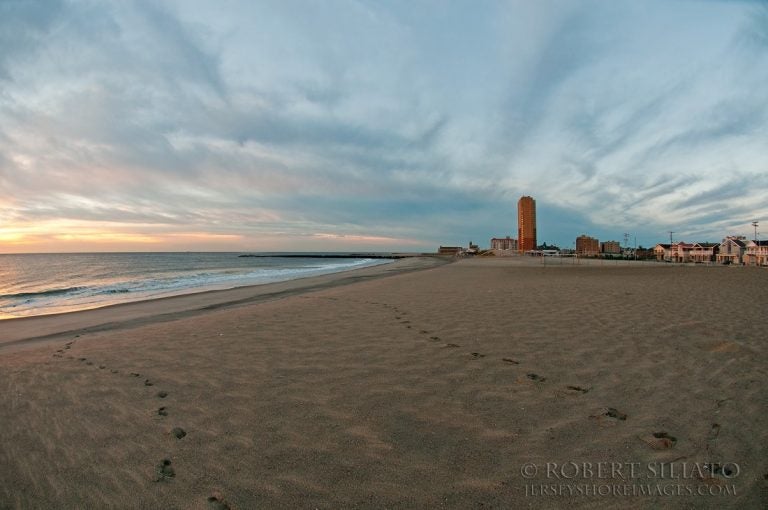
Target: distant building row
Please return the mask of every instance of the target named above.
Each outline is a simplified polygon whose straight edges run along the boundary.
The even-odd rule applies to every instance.
[[[747,240],[744,236],[728,236],[720,243],[689,243],[681,242],[669,244],[658,243],[653,249],[657,260],[685,263],[689,262],[700,263],[742,264],[764,266],[768,266],[768,241]]]
[[[600,254],[622,254],[622,249],[618,241],[613,241],[599,242],[599,240],[585,235],[581,235],[576,240],[576,254],[584,256],[596,256]],[[490,249],[499,252],[507,252],[509,253],[521,251],[530,252],[537,249],[535,246],[531,248],[523,249],[517,239],[508,236],[504,238],[492,238],[490,242]]]
[[[608,241],[600,243],[598,239],[586,235],[582,235],[576,238],[575,249],[577,255],[588,256],[596,256],[600,254],[622,254],[621,244],[617,241]]]

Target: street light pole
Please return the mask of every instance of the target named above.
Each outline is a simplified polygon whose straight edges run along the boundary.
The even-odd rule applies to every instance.
[[[759,265],[759,261],[758,254],[762,252],[762,250],[759,244],[758,239],[757,233],[758,221],[756,220],[752,222],[752,226],[754,227],[754,241],[756,246],[755,249],[755,266]]]

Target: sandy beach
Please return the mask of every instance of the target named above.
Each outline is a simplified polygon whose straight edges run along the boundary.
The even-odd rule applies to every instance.
[[[442,265],[434,259],[405,259],[390,265],[284,283],[187,296],[63,315],[0,322],[0,509],[13,508],[602,508],[765,508],[768,504],[768,330],[764,311],[768,298],[768,271],[758,268],[682,266],[647,263],[576,263],[518,258],[475,258]]]

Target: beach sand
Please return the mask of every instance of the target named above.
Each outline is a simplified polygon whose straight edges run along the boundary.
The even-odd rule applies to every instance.
[[[474,258],[411,272],[422,264],[414,258],[374,272],[354,272],[265,288],[252,288],[46,318],[0,323],[0,508],[765,508],[768,504],[768,329],[764,313],[768,299],[768,271],[754,268],[615,263],[591,264],[516,258]],[[663,487],[667,494],[631,495],[647,485]]]

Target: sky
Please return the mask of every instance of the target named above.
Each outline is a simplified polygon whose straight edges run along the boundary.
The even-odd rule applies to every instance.
[[[670,240],[717,241],[730,234],[754,237],[753,220],[768,239],[768,1],[703,0],[583,1],[316,0],[202,1],[0,0],[0,253],[96,251],[434,251],[440,245],[488,244],[491,237],[517,236],[517,199],[526,194],[537,199],[538,241],[570,248],[580,234],[646,246]]]

